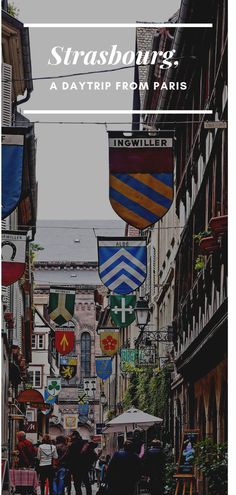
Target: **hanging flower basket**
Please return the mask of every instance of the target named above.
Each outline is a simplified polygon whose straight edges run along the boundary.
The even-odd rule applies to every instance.
[[[228,216],[226,215],[222,216],[220,216],[211,218],[209,224],[209,226],[211,230],[213,235],[217,236],[221,236],[222,235],[227,231],[228,221]]]
[[[202,254],[206,255],[211,254],[216,251],[219,247],[218,241],[212,236],[208,237],[206,237],[201,240],[199,244],[200,250]]]

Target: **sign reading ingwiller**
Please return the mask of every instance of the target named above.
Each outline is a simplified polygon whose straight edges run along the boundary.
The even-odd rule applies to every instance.
[[[50,100],[50,108],[24,110],[24,114],[88,114],[177,113],[208,114],[212,113],[210,109],[191,109],[145,110],[145,112],[139,108],[130,109],[130,101],[136,92],[142,93],[151,92],[187,92],[191,80],[190,76],[184,80],[176,76],[181,64],[188,64],[188,56],[184,61],[179,52],[175,34],[180,29],[187,28],[193,30],[213,27],[210,23],[181,24],[175,23],[124,23],[111,23],[71,24],[67,23],[53,24],[24,24],[34,32],[41,33],[47,40],[40,54],[40,66],[44,68],[45,76],[35,77],[35,80],[43,80],[46,84],[46,90]],[[169,44],[169,49],[164,49],[155,42],[162,30],[174,42]],[[151,81],[147,74],[154,70],[156,77]]]

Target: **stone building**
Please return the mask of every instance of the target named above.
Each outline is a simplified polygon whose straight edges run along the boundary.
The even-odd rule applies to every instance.
[[[58,406],[60,420],[56,423],[49,421],[49,431],[55,436],[60,432],[64,431],[64,418],[66,414],[78,414],[78,389],[83,386],[85,378],[96,377],[95,362],[95,355],[101,355],[99,336],[96,331],[98,317],[100,309],[99,303],[103,297],[104,290],[101,286],[97,268],[97,258],[96,233],[103,235],[111,235],[118,232],[121,222],[91,221],[41,221],[38,225],[37,241],[44,249],[39,252],[35,266],[35,283],[34,299],[36,307],[41,303],[41,311],[49,322],[47,307],[49,295],[49,287],[54,285],[75,288],[76,292],[74,317],[70,323],[73,327],[75,332],[75,346],[70,355],[77,356],[77,369],[76,376],[69,381],[62,379],[62,390],[59,395]],[[102,412],[99,398],[101,390],[100,380],[96,378],[96,392],[89,398],[90,410],[87,420],[78,418],[78,428],[84,438],[88,438],[96,434],[96,424],[101,422],[101,416]],[[49,338],[51,342],[50,352],[55,351],[54,340],[55,325],[50,321],[51,330]],[[36,363],[31,363],[32,368]]]
[[[187,81],[187,91],[175,91],[165,90],[157,92],[149,89],[144,101],[144,109],[190,109],[213,110],[212,116],[188,115],[182,116],[160,115],[144,116],[144,127],[165,130],[173,129],[175,136],[175,191],[173,207],[157,226],[158,238],[156,242],[158,279],[155,299],[156,311],[161,325],[170,322],[173,328],[173,348],[171,352],[175,362],[175,370],[172,374],[172,390],[170,408],[172,437],[177,460],[183,431],[189,428],[199,428],[201,438],[210,437],[216,442],[224,442],[227,437],[227,406],[226,402],[227,350],[227,146],[227,130],[225,122],[227,118],[227,3],[223,0],[206,2],[182,1],[176,22],[213,22],[213,28],[197,30],[171,29],[172,41],[164,29],[159,38],[159,44],[168,49],[176,49],[176,57],[179,61],[178,68],[158,75],[150,69],[149,80],[163,82]],[[204,481],[199,479],[199,494],[204,490]]]
[[[31,337],[33,326],[32,299],[32,289],[33,283],[31,265],[30,241],[34,239],[35,231],[37,202],[36,187],[36,148],[34,126],[26,119],[20,119],[18,107],[28,101],[33,90],[29,32],[20,21],[8,13],[8,2],[5,0],[2,4],[2,107],[2,134],[14,133],[25,136],[21,197],[16,207],[2,222],[2,230],[28,232],[26,246],[26,269],[22,278],[13,284],[2,288],[2,371],[1,379],[2,399],[1,433],[2,441],[2,458],[4,463],[6,459],[11,462],[12,458],[11,454],[15,447],[16,439],[16,431],[23,427],[25,416],[25,408],[17,402],[18,393],[25,385],[27,378],[27,370],[28,364],[31,359]],[[12,172],[12,181],[15,176]]]

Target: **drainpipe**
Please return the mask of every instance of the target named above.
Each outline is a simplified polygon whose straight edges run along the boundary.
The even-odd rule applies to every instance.
[[[189,6],[189,0],[182,0],[182,1],[179,14],[178,23],[184,23],[186,20],[187,15]],[[178,50],[181,45],[182,36],[184,28],[178,28],[175,32],[173,44],[173,49],[175,49],[176,50],[175,55],[179,54],[178,53]],[[167,71],[165,81],[168,85],[169,82],[173,80],[172,78],[174,70],[173,66]],[[159,109],[161,110],[165,107],[165,103],[167,98],[167,92],[164,92],[166,93],[161,96]],[[157,122],[161,117],[160,115],[159,119],[157,116]]]
[[[26,85],[27,94],[24,98],[18,101],[14,102],[14,108],[15,108],[20,105],[26,103],[30,98],[31,94],[33,90],[32,71],[31,60],[30,46],[29,33],[29,29],[27,28],[23,28],[21,33],[22,49],[23,58],[24,70],[24,74]]]

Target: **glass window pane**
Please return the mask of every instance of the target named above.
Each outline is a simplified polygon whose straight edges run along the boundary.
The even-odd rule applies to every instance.
[[[32,335],[32,349],[35,349],[36,347],[36,335]]]
[[[81,337],[81,379],[88,377],[91,375],[91,337],[89,333],[88,332],[84,332]]]
[[[43,335],[38,335],[38,348],[41,349],[43,348]]]
[[[33,380],[34,376],[33,378],[33,371],[28,371],[28,383],[32,385],[33,386],[34,385]]]
[[[40,371],[35,371],[35,385],[36,387],[40,387],[41,383],[40,376]]]

